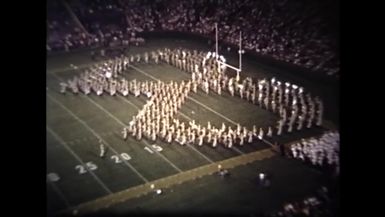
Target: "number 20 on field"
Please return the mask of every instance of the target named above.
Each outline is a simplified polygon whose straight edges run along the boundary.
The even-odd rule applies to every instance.
[[[83,165],[77,165],[76,164],[75,169],[78,170],[79,174],[84,174],[88,172],[89,171],[93,171],[97,169],[98,169],[97,165],[90,161],[91,162],[88,162]],[[112,155],[110,158],[117,164],[124,162],[122,160],[122,159],[127,161],[130,160],[131,160],[131,156],[126,153],[122,153],[119,155]]]
[[[121,153],[119,158],[119,155],[113,155],[112,154],[111,159],[115,161],[114,162],[118,164],[118,163],[122,163],[122,162],[121,158],[122,159],[127,161],[131,159],[131,157],[126,153]]]

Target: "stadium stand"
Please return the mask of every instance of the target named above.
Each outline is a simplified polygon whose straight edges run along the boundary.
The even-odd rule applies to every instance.
[[[271,1],[236,1],[222,0],[209,2],[200,0],[186,1],[166,0],[148,1],[104,1],[72,0],[62,3],[54,1],[48,5],[57,16],[61,16],[61,20],[68,20],[60,23],[56,21],[55,16],[49,15],[48,19],[49,29],[48,33],[47,50],[69,50],[96,45],[106,45],[111,46],[132,44],[138,45],[144,42],[143,38],[137,37],[142,32],[161,31],[177,31],[194,33],[214,38],[214,23],[218,23],[219,28],[223,29],[225,33],[218,35],[221,41],[231,44],[238,44],[239,30],[243,31],[243,42],[247,52],[253,52],[272,57],[278,60],[294,64],[315,71],[321,71],[331,76],[338,76],[339,70],[338,37],[333,33],[334,27],[330,23],[327,15],[320,16],[323,12],[335,10],[330,1],[314,1],[310,2],[288,0],[282,1],[275,0]],[[87,33],[75,22],[70,22],[70,15],[72,11],[86,29]],[[68,10],[64,5],[68,3]]]

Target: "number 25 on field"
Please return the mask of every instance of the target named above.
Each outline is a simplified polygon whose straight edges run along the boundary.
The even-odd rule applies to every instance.
[[[94,170],[96,170],[98,167],[92,162],[87,162],[84,167],[84,165],[77,165],[76,164],[75,169],[79,171],[79,174],[83,174],[87,173],[88,169],[89,171]]]

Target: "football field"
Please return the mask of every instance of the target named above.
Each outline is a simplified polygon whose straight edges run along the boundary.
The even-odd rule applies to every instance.
[[[227,210],[232,213],[239,209],[246,213],[253,213],[278,207],[286,200],[305,195],[325,180],[321,174],[294,160],[283,158],[270,151],[270,144],[285,143],[322,133],[325,129],[321,128],[308,129],[280,136],[265,137],[266,140],[231,148],[187,145],[183,147],[176,143],[168,144],[158,140],[154,142],[143,139],[139,141],[131,137],[124,141],[121,134],[122,128],[128,124],[146,102],[146,98],[129,95],[125,97],[120,95],[112,96],[105,94],[101,96],[66,93],[60,93],[59,83],[79,74],[85,68],[94,63],[85,51],[76,54],[60,55],[47,59],[46,83],[47,87],[46,96],[47,120],[46,126],[47,140],[47,174],[55,173],[61,178],[57,181],[47,180],[47,212],[52,215],[67,211],[72,212],[85,204],[105,198],[113,198],[120,194],[120,201],[115,201],[98,212],[106,212],[110,216],[114,213],[181,212],[196,210],[211,212]],[[200,90],[196,93],[191,93],[176,117],[185,122],[192,120],[205,126],[209,122],[219,128],[223,122],[233,127],[238,123],[249,128],[254,124],[260,127],[274,126],[278,119],[276,115],[238,97],[232,97],[227,92],[220,95],[213,93],[207,94]],[[156,64],[133,64],[121,75],[129,80],[145,81],[150,80],[175,81],[190,80],[189,74],[164,63]],[[163,196],[157,197],[148,192],[137,193],[137,196],[122,196],[124,192],[132,192],[142,186],[147,187],[152,183],[160,183],[160,180],[168,180]],[[255,183],[259,171],[272,173],[274,185],[268,190],[258,188]],[[237,166],[230,167],[231,178],[225,180],[217,176],[210,175],[218,163]],[[156,49],[164,44],[150,43],[144,47],[130,50],[129,55]],[[250,75],[256,78],[263,78],[269,76],[266,70],[255,69],[246,71],[242,76]],[[107,145],[107,152],[104,158],[99,157],[99,138]],[[182,42],[171,45],[188,47],[193,46]],[[70,64],[76,65],[78,69],[72,68]]]

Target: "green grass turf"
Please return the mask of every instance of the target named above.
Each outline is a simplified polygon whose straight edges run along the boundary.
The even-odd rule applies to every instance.
[[[64,55],[47,58],[47,80],[48,94],[61,103],[89,126],[119,153],[128,153],[132,158],[128,162],[141,174],[150,181],[179,172],[166,161],[155,154],[151,154],[144,150],[145,144],[130,137],[127,141],[122,141],[120,133],[122,127],[113,117],[93,104],[97,104],[126,125],[138,111],[132,104],[141,108],[145,102],[145,98],[129,96],[124,100],[119,97],[113,97],[105,95],[100,97],[91,94],[88,98],[82,95],[76,96],[70,93],[63,95],[59,93],[59,80],[52,75],[52,71],[60,71],[55,73],[61,79],[68,79],[79,73],[79,70],[68,70],[69,64],[87,64],[92,62],[84,51],[70,55]],[[47,97],[47,125],[64,140],[71,149],[85,162],[91,161],[99,167],[94,172],[113,193],[145,182],[128,167],[124,163],[116,164],[110,157],[114,154],[110,149],[105,160],[98,157],[99,152],[97,138],[84,126],[66,111],[51,99]],[[107,194],[96,180],[88,173],[81,175],[75,170],[75,166],[80,164],[51,133],[47,131],[47,172],[57,172],[62,179],[58,182],[54,183],[71,205],[76,205]],[[276,121],[277,117],[269,112],[238,98],[233,98],[227,94],[219,96],[214,93],[207,95],[201,91],[196,94],[191,94],[190,96],[218,112],[235,121],[247,126],[254,124],[258,126],[268,126]],[[202,154],[214,161],[218,161],[240,154],[234,150],[221,147],[213,148],[206,146],[196,148],[201,154],[188,147],[182,147],[176,144],[169,145],[157,140],[156,144],[161,145],[164,149],[161,153],[170,161],[183,171],[209,163]],[[205,124],[209,119],[213,125],[218,126],[223,122],[230,124],[228,121],[191,100],[187,101],[182,107],[181,112],[200,123]],[[164,80],[185,80],[190,78],[188,74],[165,64],[155,65],[137,65],[147,73]],[[196,203],[185,203],[190,205],[191,209],[196,206],[217,209],[214,200],[222,201],[227,193],[224,187],[216,193],[200,196]],[[47,205],[51,213],[66,207],[65,203],[57,194],[51,185],[47,183],[47,194],[50,201]],[[176,198],[188,197],[197,198],[190,192],[201,188],[198,186],[212,186],[214,181],[209,177],[201,179],[198,183],[191,182],[187,187],[192,191],[180,194]],[[278,141],[291,141],[305,135],[317,134],[323,129],[319,129],[273,138]],[[136,70],[130,68],[123,76],[129,79],[149,80],[149,78]],[[261,142],[238,148],[245,153],[268,147],[269,146]],[[134,53],[166,46],[165,43],[150,43],[143,47],[134,48],[130,52]],[[176,207],[161,201],[156,207],[165,210]],[[265,76],[266,71],[262,69],[255,69],[253,76]],[[295,163],[290,165],[285,170],[302,170]],[[144,197],[139,199],[147,202],[153,206],[159,203]],[[172,46],[184,45],[189,48],[189,44],[180,41]],[[190,209],[189,206],[181,205],[177,210]],[[188,121],[183,115],[177,115],[181,120]],[[301,191],[301,188],[293,188],[292,191]],[[298,182],[303,184],[309,182],[305,180]],[[206,200],[211,206],[199,200]],[[245,198],[249,198],[248,194],[244,191]],[[237,195],[238,200],[246,200]],[[303,173],[307,175],[308,171],[304,169]],[[243,183],[234,181],[234,185]],[[147,144],[153,144],[149,140]],[[147,209],[145,205],[142,209]]]
[[[334,122],[338,125],[339,121],[339,87],[332,87],[328,85],[320,84],[315,80],[311,81],[293,74],[287,73],[285,69],[280,68],[276,66],[268,65],[262,63],[257,60],[247,58],[243,58],[242,69],[242,75],[263,78],[265,77],[270,78],[274,76],[279,79],[302,85],[306,90],[311,92],[313,96],[317,95],[322,97],[325,103],[325,118]],[[143,53],[147,51],[151,51],[155,49],[167,47],[172,48],[181,47],[206,51],[212,51],[215,49],[210,49],[207,44],[203,44],[198,42],[176,39],[152,39],[147,41],[144,46],[130,48],[125,54],[130,54]],[[93,62],[90,58],[90,51],[81,51],[79,52],[75,52],[70,55],[63,54],[61,55],[56,55],[48,57],[47,64],[47,70],[56,70],[66,68],[68,68],[71,63],[77,65]],[[238,53],[233,49],[231,52],[224,51],[220,53],[226,57],[227,62],[234,66],[238,66]]]

